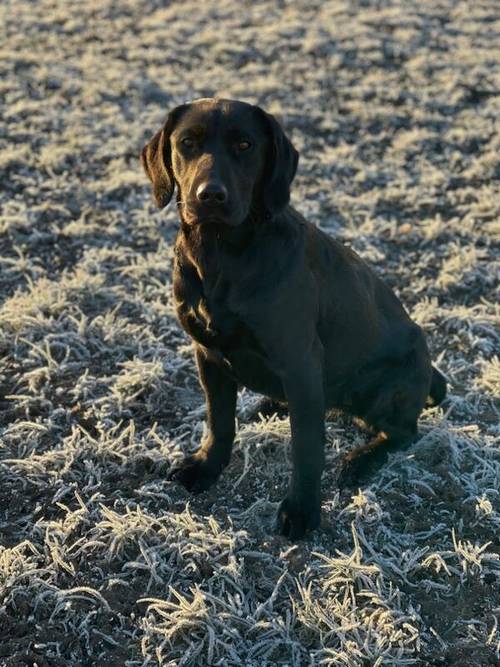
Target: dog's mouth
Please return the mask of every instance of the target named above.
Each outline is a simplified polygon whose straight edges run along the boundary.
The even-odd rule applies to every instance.
[[[194,224],[231,224],[224,216],[213,214],[208,215],[199,215],[194,217],[193,220]]]

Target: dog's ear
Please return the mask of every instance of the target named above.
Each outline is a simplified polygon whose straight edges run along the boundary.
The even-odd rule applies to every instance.
[[[159,208],[163,208],[171,201],[175,186],[171,163],[171,159],[170,136],[176,124],[188,105],[182,105],[177,107],[169,113],[162,129],[158,131],[146,146],[142,149],[141,156],[141,161],[146,174],[151,181],[153,186],[153,194],[155,201]]]
[[[267,214],[273,217],[288,205],[290,197],[290,187],[297,169],[299,154],[290,141],[275,117],[261,110],[264,116],[267,125],[269,141],[270,141],[264,174],[263,189],[263,201]]]

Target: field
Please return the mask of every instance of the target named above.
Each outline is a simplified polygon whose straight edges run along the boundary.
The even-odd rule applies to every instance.
[[[500,209],[500,6],[496,0],[222,0],[161,2],[157,0],[10,0],[0,8],[0,667],[289,666],[327,665],[348,667],[500,665],[499,271]],[[449,396],[442,406],[424,412],[420,424],[422,439],[406,452],[394,456],[378,477],[354,494],[336,489],[340,457],[367,437],[345,417],[329,416],[322,528],[295,545],[273,533],[274,516],[287,483],[289,426],[287,418],[258,416],[258,397],[243,391],[239,399],[239,430],[232,463],[212,490],[193,497],[167,478],[169,469],[196,448],[204,429],[204,408],[189,340],[176,323],[171,292],[172,246],[178,224],[175,206],[158,213],[137,156],[172,107],[189,99],[216,94],[251,101],[280,116],[301,157],[291,201],[303,215],[359,252],[396,291],[415,320],[425,328],[434,360],[449,381]]]

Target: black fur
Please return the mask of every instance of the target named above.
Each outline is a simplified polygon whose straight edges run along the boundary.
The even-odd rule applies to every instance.
[[[212,485],[229,461],[235,433],[236,392],[241,384],[288,407],[291,423],[293,468],[288,492],[278,511],[278,530],[293,539],[302,537],[306,530],[317,527],[320,520],[320,483],[324,462],[324,417],[326,408],[337,407],[364,419],[376,436],[369,444],[347,455],[341,476],[342,484],[353,484],[377,470],[391,450],[407,446],[417,436],[417,420],[429,396],[435,404],[443,400],[447,384],[432,366],[423,331],[412,322],[396,296],[356,253],[304,220],[288,203],[299,156],[276,120],[258,108],[244,103],[218,99],[205,99],[177,108],[141,154],[158,206],[166,206],[176,186],[181,225],[175,246],[174,297],[180,322],[193,339],[200,379],[206,397],[208,433],[199,450],[176,472],[185,487],[198,492]]]

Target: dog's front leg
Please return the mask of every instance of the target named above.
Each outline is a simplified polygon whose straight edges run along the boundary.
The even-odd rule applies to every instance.
[[[235,418],[237,391],[237,383],[209,356],[209,352],[201,346],[196,347],[196,357],[200,380],[206,399],[208,432],[197,452],[186,459],[178,470],[174,471],[175,475],[186,488],[193,492],[199,492],[209,488],[217,479],[222,471],[229,463],[235,432]]]
[[[292,473],[288,492],[281,504],[278,513],[278,531],[293,540],[302,538],[307,530],[316,528],[320,522],[321,496],[320,488],[321,476],[324,466],[324,444],[325,436],[324,425],[325,411],[322,354],[319,343],[311,354],[304,358],[301,363],[294,362],[284,373],[283,381],[290,415],[291,435]]]

